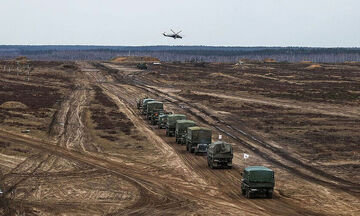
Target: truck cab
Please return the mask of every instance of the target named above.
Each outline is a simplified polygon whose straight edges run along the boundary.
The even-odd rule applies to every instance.
[[[171,112],[167,112],[159,114],[158,120],[157,125],[158,123],[158,128],[160,129],[164,129],[166,128],[167,120],[168,115],[170,115],[173,113]]]
[[[273,190],[275,185],[274,175],[274,171],[268,168],[261,166],[250,166],[245,168],[242,174],[242,181],[241,186],[242,194],[251,199],[255,197],[257,195],[262,195],[266,197],[267,198],[272,198],[273,194]]]
[[[158,112],[159,115],[159,112],[164,112],[163,103],[158,101],[151,101],[147,103],[147,111],[146,115],[148,120],[151,121],[152,125],[153,124],[155,123],[152,121],[153,114],[155,114],[155,112]]]

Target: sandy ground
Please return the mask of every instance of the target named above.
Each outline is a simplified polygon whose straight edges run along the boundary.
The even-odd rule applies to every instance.
[[[282,142],[268,136],[252,124],[247,125],[238,121],[237,113],[231,110],[223,110],[216,106],[211,106],[205,101],[194,102],[192,98],[183,93],[183,86],[168,83],[166,79],[152,80],[152,69],[149,75],[131,65],[106,63],[77,62],[72,64],[71,70],[60,65],[34,65],[34,77],[30,82],[12,73],[1,73],[1,80],[9,85],[42,86],[52,85],[58,92],[44,98],[45,102],[57,95],[62,95],[52,104],[28,104],[32,111],[16,110],[4,110],[2,115],[6,118],[1,122],[0,137],[0,166],[1,170],[0,185],[5,192],[1,202],[0,214],[27,215],[356,215],[360,213],[359,196],[360,188],[357,171],[353,173],[353,178],[337,168],[335,173],[322,170],[322,166],[339,165],[338,161],[311,161],[295,148],[284,146]],[[219,133],[235,147],[234,168],[230,170],[212,170],[207,167],[206,157],[188,154],[184,147],[175,143],[173,138],[165,137],[165,132],[149,125],[136,109],[136,100],[146,95],[164,101],[166,109],[178,113],[183,113],[200,124],[214,129],[214,141]],[[301,102],[250,94],[230,93],[198,89],[194,87],[190,94],[201,96],[205,95],[233,101],[287,108],[301,112],[359,119],[359,108],[350,104],[342,107],[323,102]],[[250,200],[243,197],[240,190],[241,170],[247,165],[263,165],[271,167],[277,173],[274,199],[256,199]],[[245,164],[242,158],[244,151],[252,156]],[[21,133],[21,129],[31,127],[30,133]],[[57,74],[57,77],[48,77],[48,68],[52,69],[51,74]],[[41,115],[46,116],[38,120],[38,125],[30,125]],[[355,158],[350,164],[358,164],[359,160]],[[350,161],[342,161],[342,165],[347,165]],[[181,64],[178,68],[189,67]],[[184,86],[192,83],[184,82]],[[189,70],[198,70],[190,67]]]

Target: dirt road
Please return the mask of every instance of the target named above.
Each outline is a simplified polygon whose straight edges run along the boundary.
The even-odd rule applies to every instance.
[[[73,72],[72,84],[64,97],[60,100],[49,126],[49,136],[40,136],[31,133],[23,134],[8,128],[0,128],[0,144],[7,147],[1,152],[0,165],[2,172],[0,182],[6,190],[0,214],[57,215],[357,215],[359,211],[359,187],[358,183],[306,165],[306,161],[300,159],[292,152],[288,152],[275,142],[271,141],[232,121],[224,117],[222,113],[200,103],[194,104],[189,100],[176,94],[181,89],[158,86],[144,78],[143,73],[131,66],[105,63],[75,62],[78,69]],[[187,153],[184,147],[175,143],[173,138],[165,137],[165,132],[149,125],[136,110],[136,100],[146,95],[164,101],[167,110],[184,113],[189,117],[216,131],[214,138],[220,133],[225,135],[224,139],[234,144],[235,151],[234,168],[230,170],[212,170],[207,167],[206,158]],[[274,199],[256,199],[250,200],[243,197],[240,190],[241,171],[245,164],[241,158],[243,152],[251,152],[251,160],[247,162],[269,166],[276,171],[276,184]],[[313,109],[314,112],[321,112],[327,109]],[[284,102],[278,103],[282,106],[287,106]],[[345,115],[355,115],[349,111]],[[195,92],[200,95],[207,93]],[[23,151],[20,155],[17,150]]]

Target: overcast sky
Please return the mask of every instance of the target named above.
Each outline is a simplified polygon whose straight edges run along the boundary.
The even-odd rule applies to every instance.
[[[0,0],[0,44],[20,45],[24,44],[79,45],[193,45],[258,46],[301,46],[324,47],[360,47],[360,0],[210,0],[58,0]],[[164,37],[160,34],[171,30],[183,30],[184,40],[176,40]]]

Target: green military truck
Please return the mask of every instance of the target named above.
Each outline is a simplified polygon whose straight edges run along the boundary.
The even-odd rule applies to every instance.
[[[155,99],[147,98],[143,100],[141,113],[142,115],[146,115],[147,113],[147,103],[152,102],[150,101],[155,101]]]
[[[241,175],[242,175],[242,181],[241,186],[242,194],[251,199],[255,197],[255,195],[264,195],[268,198],[272,198],[273,194],[273,189],[275,184],[274,177],[274,171],[268,168],[261,166],[249,166],[251,167],[246,167]]]
[[[147,111],[146,113],[147,119],[151,121],[152,117],[152,116],[155,112],[162,111],[162,112],[164,111],[163,104],[162,102],[156,101],[151,101],[147,103]]]
[[[181,144],[185,144],[185,139],[188,126],[189,127],[197,126],[197,125],[194,121],[188,120],[177,120],[176,122],[175,135],[176,139],[176,143]]]
[[[188,127],[187,129],[186,142],[186,147],[187,151],[197,154],[202,153],[206,153],[207,149],[211,142],[212,138],[212,132],[210,129],[202,127],[194,126],[196,127]]]
[[[159,130],[160,129],[165,129],[166,127],[168,114],[169,115],[173,114],[170,112],[168,113],[164,113],[159,115],[158,122],[157,122]]]
[[[175,135],[176,121],[179,120],[186,120],[186,116],[182,114],[172,114],[167,116],[166,129],[166,136],[173,136]]]
[[[232,145],[228,143],[221,141],[217,141],[213,143],[208,147],[207,156],[207,158],[208,166],[213,169],[214,168],[232,168],[233,150]]]

